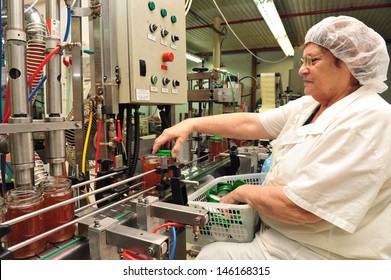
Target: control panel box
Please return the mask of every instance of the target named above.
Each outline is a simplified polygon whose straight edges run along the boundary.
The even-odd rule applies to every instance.
[[[139,0],[135,1],[115,0],[116,15],[116,30],[117,36],[116,41],[120,82],[119,87],[119,103],[131,103],[148,105],[171,104],[183,104],[187,102],[186,57],[186,32],[184,0],[161,0],[151,1]]]

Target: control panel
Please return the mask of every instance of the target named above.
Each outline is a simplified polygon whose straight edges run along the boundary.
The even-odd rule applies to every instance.
[[[116,41],[120,79],[119,90],[119,103],[132,103],[149,105],[170,104],[182,104],[187,102],[186,57],[186,46],[185,13],[184,0],[159,0],[151,1],[139,0],[135,1],[115,0],[117,16],[116,20],[117,36]]]

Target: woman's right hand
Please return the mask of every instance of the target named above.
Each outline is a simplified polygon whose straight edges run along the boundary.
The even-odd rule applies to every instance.
[[[169,128],[166,128],[159,137],[155,139],[152,151],[152,153],[156,153],[162,145],[166,144],[173,140],[176,141],[172,149],[172,156],[175,157],[177,156],[183,144],[187,139],[188,135],[193,132],[192,127],[193,119],[187,119]]]

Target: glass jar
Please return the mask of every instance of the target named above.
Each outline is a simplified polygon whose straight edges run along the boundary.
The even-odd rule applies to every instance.
[[[171,155],[171,150],[159,150],[155,155],[151,154],[146,155],[144,156],[143,165],[143,173],[155,169],[159,166],[163,165],[169,165],[174,163],[174,159]],[[161,181],[161,174],[153,173],[147,174],[149,175],[144,176],[144,189],[148,189],[154,186]],[[173,172],[169,171],[167,174],[167,178],[173,177],[172,176]]]
[[[209,140],[209,148],[210,152],[209,159],[212,161],[221,161],[224,157],[225,156],[221,156],[220,153],[226,152],[228,144],[227,145],[227,140],[221,137],[217,136],[211,136]]]
[[[6,197],[6,202],[7,210],[5,214],[5,220],[7,221],[41,209],[43,208],[43,198],[41,192],[37,189],[28,189],[16,188],[8,191]],[[7,248],[20,243],[41,234],[45,232],[45,226],[42,213],[28,219],[14,224],[10,226],[10,232],[6,237],[6,246]],[[13,256],[18,259],[23,259],[35,256],[45,250],[46,246],[46,238],[42,238],[13,252]]]
[[[144,156],[143,165],[143,173],[156,169],[157,167],[161,165],[160,157],[156,155],[149,154]],[[149,173],[151,174],[146,175],[143,177],[144,183],[144,189],[148,189],[154,186],[161,181],[161,174],[153,173]]]
[[[44,201],[44,208],[64,201],[73,198],[73,192],[71,188],[71,182],[69,179],[58,177],[54,178],[51,178],[41,184]],[[74,219],[74,210],[75,212],[74,202],[70,202],[70,203],[56,208],[42,214],[44,219],[46,231],[53,229],[69,222]],[[61,242],[70,238],[75,234],[76,224],[73,224],[62,229],[52,234],[47,237],[47,241],[52,243],[56,243]]]
[[[1,198],[0,196],[0,223],[3,223],[5,219],[6,207],[5,201],[2,196]]]

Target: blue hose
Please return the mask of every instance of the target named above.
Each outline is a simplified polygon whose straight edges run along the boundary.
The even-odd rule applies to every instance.
[[[63,41],[66,42],[68,39],[70,30],[71,20],[71,8],[69,5],[67,8],[67,21],[66,30]]]
[[[29,101],[31,101],[34,96],[35,96],[38,91],[42,86],[46,80],[47,79],[46,74],[41,80],[39,83],[29,95],[28,98]]]
[[[171,248],[170,255],[169,259],[172,260],[173,260],[176,247],[177,240],[176,235],[176,227],[173,226],[172,228],[173,238],[173,243]]]

